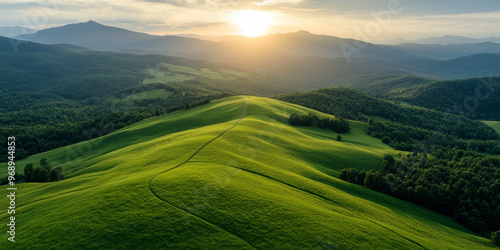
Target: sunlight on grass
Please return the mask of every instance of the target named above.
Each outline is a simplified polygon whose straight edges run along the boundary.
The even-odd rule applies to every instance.
[[[326,245],[349,249],[411,249],[415,248],[442,249],[461,247],[467,249],[481,249],[494,248],[486,239],[476,236],[449,218],[412,204],[336,179],[340,168],[353,167],[365,169],[379,168],[383,153],[399,154],[379,140],[365,135],[365,123],[351,122],[352,131],[342,135],[343,141],[334,140],[337,134],[330,130],[290,126],[284,121],[292,113],[312,113],[322,116],[329,116],[300,106],[266,98],[247,97],[247,116],[235,127],[207,145],[214,138],[232,126],[242,117],[244,102],[241,97],[229,97],[206,105],[145,120],[100,138],[33,156],[18,162],[20,172],[25,164],[46,158],[55,165],[64,166],[69,174],[69,179],[53,183],[19,183],[18,224],[19,241],[8,249],[45,248],[93,248],[130,249],[139,246],[143,249],[173,248],[234,249],[312,249]],[[77,158],[68,158],[68,152],[81,152]],[[1,199],[0,206],[7,207],[6,199]],[[0,217],[4,222],[8,215],[4,212]]]

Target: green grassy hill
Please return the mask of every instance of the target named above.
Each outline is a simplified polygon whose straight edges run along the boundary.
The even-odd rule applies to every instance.
[[[327,115],[303,107],[271,99],[255,97],[231,97],[185,111],[177,112],[143,121],[100,138],[32,156],[18,162],[19,170],[29,162],[35,163],[46,157],[53,165],[64,166],[70,178],[56,183],[26,183],[17,185],[17,223],[16,244],[9,244],[2,240],[0,248],[17,249],[101,248],[122,249],[347,249],[483,249],[494,248],[488,240],[475,235],[449,218],[412,204],[337,179],[339,169],[350,167],[369,169],[379,167],[383,153],[399,154],[377,139],[365,135],[365,123],[351,122],[352,131],[343,135],[341,143],[335,140],[337,134],[329,130],[288,126],[285,121],[291,113],[312,113],[323,116]],[[7,213],[1,213],[0,220],[7,221]],[[6,199],[1,199],[0,206],[8,207]],[[8,237],[4,229],[0,234],[4,240]]]
[[[496,121],[483,121],[484,123],[493,128],[496,132],[500,134],[500,122]]]

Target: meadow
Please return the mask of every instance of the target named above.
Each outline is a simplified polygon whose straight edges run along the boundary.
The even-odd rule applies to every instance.
[[[16,163],[20,172],[27,163],[36,163],[44,157],[54,166],[64,166],[68,179],[59,182],[18,184],[17,231],[15,245],[8,245],[12,249],[104,248],[113,249],[156,249],[160,248],[183,249],[396,249],[495,249],[489,241],[472,233],[451,219],[421,207],[338,179],[339,170],[349,167],[364,169],[380,168],[383,154],[397,155],[401,153],[365,133],[366,123],[351,121],[351,131],[342,135],[342,141],[336,140],[338,134],[328,129],[289,126],[286,121],[291,113],[305,114],[311,113],[324,117],[332,116],[300,106],[262,97],[238,96],[214,101],[209,104],[144,120],[102,137],[28,157]],[[8,207],[6,199],[1,199],[0,206]],[[0,220],[6,221],[8,214],[2,213]],[[6,239],[5,229],[0,236]]]
[[[206,78],[216,80],[234,80],[237,76],[245,77],[249,75],[248,73],[229,70],[222,70],[218,72],[205,68],[196,69],[191,67],[175,65],[166,63],[160,63],[154,68],[150,68],[146,69],[146,72],[150,77],[142,82],[145,84],[156,83],[165,83],[177,81],[179,82],[189,80],[200,78]]]
[[[500,134],[500,122],[496,121],[483,121],[484,123],[493,128],[496,132]]]

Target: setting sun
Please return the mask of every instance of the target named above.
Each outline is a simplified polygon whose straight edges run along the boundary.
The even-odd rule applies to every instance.
[[[240,28],[243,35],[251,37],[256,36],[264,35],[266,30],[267,30],[271,23],[271,14],[265,12],[250,10],[243,10],[237,11],[232,13],[232,22]]]

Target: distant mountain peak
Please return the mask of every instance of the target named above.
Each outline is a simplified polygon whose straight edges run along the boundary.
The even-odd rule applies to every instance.
[[[92,20],[88,20],[90,21],[86,22],[86,24],[99,25],[103,25],[99,23]]]
[[[468,38],[463,36],[448,35],[444,35],[440,37],[437,38]]]
[[[308,31],[304,30],[299,30],[301,31],[297,31],[296,34],[305,35],[312,35],[312,33]]]
[[[289,33],[287,34],[290,35],[300,37],[308,37],[315,36],[315,35],[308,31],[304,30],[300,30],[300,31]]]

